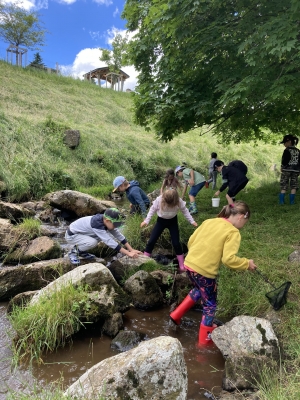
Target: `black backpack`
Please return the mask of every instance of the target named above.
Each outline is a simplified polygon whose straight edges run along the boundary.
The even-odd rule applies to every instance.
[[[237,168],[239,170],[245,175],[247,175],[248,169],[247,165],[242,161],[240,160],[232,160],[228,165],[228,166]]]

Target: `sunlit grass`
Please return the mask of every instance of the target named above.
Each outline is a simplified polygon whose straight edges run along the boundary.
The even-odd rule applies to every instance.
[[[15,307],[9,317],[11,323],[16,336],[13,341],[14,345],[14,364],[17,365],[23,362],[35,362],[39,363],[42,362],[42,352],[52,352],[59,347],[64,346],[67,342],[71,340],[72,335],[78,331],[83,326],[79,318],[84,310],[88,311],[91,306],[88,298],[88,294],[87,290],[81,287],[75,288],[71,283],[58,291],[54,291],[50,296],[45,295],[39,299],[39,301],[33,304],[29,304],[26,308]]]

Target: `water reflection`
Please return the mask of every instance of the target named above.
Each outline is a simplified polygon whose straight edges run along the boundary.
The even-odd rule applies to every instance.
[[[177,338],[183,346],[185,359],[188,370],[188,399],[206,399],[203,393],[213,388],[216,395],[221,389],[222,373],[224,366],[223,357],[215,345],[198,349],[197,344],[198,330],[200,315],[197,311],[189,311],[187,316],[183,318],[183,323],[181,327],[176,327],[168,321],[169,307],[160,310],[144,312],[130,309],[124,316],[125,329],[143,332],[151,339],[162,335],[167,335]],[[68,346],[44,358],[45,364],[33,368],[33,375],[39,384],[44,384],[58,380],[63,376],[65,388],[77,380],[85,371],[104,359],[119,353],[110,348],[111,339],[105,336],[100,337],[100,333],[96,331],[87,335],[80,335],[74,339],[72,346]],[[1,303],[0,308],[0,328],[2,333],[0,341],[0,358],[2,374],[0,394],[0,400],[5,400],[8,386],[22,393],[32,387],[32,380],[29,371],[19,369],[12,374],[10,368],[10,363],[12,355],[9,349],[11,341],[10,337],[3,333],[10,329],[5,312],[7,304]]]

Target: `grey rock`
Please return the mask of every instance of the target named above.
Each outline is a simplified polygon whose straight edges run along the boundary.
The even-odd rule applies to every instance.
[[[127,292],[132,296],[132,300],[134,307],[143,310],[149,310],[157,308],[163,305],[163,296],[161,291],[155,279],[148,273],[146,271],[140,270],[132,276],[125,282],[124,289]]]
[[[138,400],[142,399],[153,400],[164,399],[187,400],[187,370],[184,358],[182,346],[178,340],[167,336],[162,336],[151,340],[143,342],[133,349],[104,360],[90,369],[68,388],[65,394],[78,399],[92,400],[102,395],[108,400],[121,398],[125,395],[132,400]]]

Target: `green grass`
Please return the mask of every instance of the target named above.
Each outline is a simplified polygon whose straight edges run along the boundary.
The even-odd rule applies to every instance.
[[[250,143],[223,145],[210,133],[204,134],[204,130],[196,130],[180,135],[169,143],[159,143],[152,132],[148,133],[132,123],[132,106],[131,95],[97,87],[86,82],[19,68],[0,61],[1,84],[0,89],[0,179],[5,185],[4,198],[11,201],[38,199],[51,190],[74,189],[106,199],[112,189],[112,181],[116,175],[123,175],[127,178],[140,180],[143,190],[153,190],[160,187],[165,170],[184,162],[206,175],[211,151],[216,151],[220,159],[227,163],[233,159],[241,158],[248,166],[250,180],[245,190],[237,198],[247,201],[251,209],[251,218],[241,232],[242,240],[239,255],[254,259],[260,270],[277,286],[288,280],[292,282],[287,305],[276,313],[282,322],[274,327],[282,345],[282,366],[280,376],[275,375],[263,389],[263,400],[299,399],[300,395],[298,370],[300,366],[299,297],[300,290],[299,263],[288,262],[288,255],[299,247],[300,195],[296,195],[296,206],[278,206],[279,180],[279,168],[283,147],[278,144],[280,138],[275,138],[277,143]],[[265,296],[272,288],[256,273],[235,273],[223,267],[220,271],[218,293],[219,308],[223,310],[219,318],[240,315],[264,316],[271,308]],[[140,229],[141,217],[129,217],[126,223],[125,234],[132,247],[143,250],[155,221],[154,217],[147,228]],[[215,217],[220,209],[211,208],[211,200],[214,190],[203,188],[196,197],[199,213],[194,217],[199,224],[206,219]],[[81,134],[80,146],[72,151],[63,144],[63,133],[66,128],[79,129]],[[179,214],[181,240],[185,245],[194,228]],[[170,242],[167,231],[158,242],[158,246],[164,247]],[[221,193],[221,206],[226,204],[225,195]],[[277,383],[276,390],[272,390],[274,378]],[[50,335],[56,343],[56,335],[53,331]],[[34,351],[27,356],[35,358]],[[51,340],[43,338],[48,345]],[[277,171],[271,168],[276,163]]]
[[[279,145],[260,143],[257,147],[252,143],[224,146],[218,143],[216,137],[198,129],[179,136],[169,143],[161,143],[156,140],[155,135],[132,123],[132,94],[103,89],[94,85],[67,77],[52,75],[37,70],[20,68],[0,61],[1,84],[0,89],[0,160],[0,181],[4,182],[6,189],[3,194],[5,198],[11,201],[38,199],[48,192],[64,189],[75,189],[106,199],[112,189],[112,182],[115,176],[123,175],[130,179],[138,179],[145,190],[161,181],[166,169],[174,167],[184,161],[206,175],[211,151],[216,151],[220,159],[226,162],[236,158],[242,158],[249,166],[250,186],[257,187],[274,175],[268,169],[274,164],[279,165],[282,149]],[[63,144],[64,131],[68,128],[78,129],[81,135],[79,148],[72,150]]]
[[[76,288],[70,284],[64,287],[58,292],[54,291],[50,296],[44,296],[37,303],[30,305],[25,308],[15,307],[9,318],[16,335],[14,339],[14,358],[13,360],[15,365],[25,362],[31,364],[34,362],[41,363],[43,352],[52,352],[59,347],[63,347],[71,338],[74,333],[78,332],[83,325],[80,321],[80,317],[83,312],[90,312],[91,305],[88,296],[87,288],[80,287]]]
[[[32,387],[28,388],[25,383],[25,388],[24,393],[17,392],[13,391],[9,391],[6,398],[8,400],[63,400],[61,399],[68,400],[72,400],[75,398],[70,395],[64,395],[65,391],[63,388],[63,377],[60,381],[51,383],[46,385],[46,386],[35,383],[33,389]],[[105,400],[105,394],[99,394],[94,400]]]

